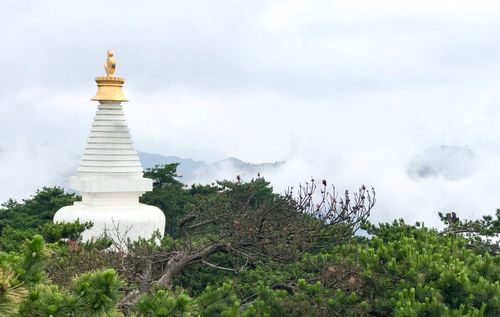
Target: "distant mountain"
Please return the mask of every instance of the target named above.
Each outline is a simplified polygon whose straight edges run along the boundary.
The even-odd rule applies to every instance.
[[[205,183],[215,181],[213,180],[234,179],[239,176],[246,180],[257,177],[259,175],[280,167],[285,162],[263,163],[254,164],[242,161],[236,158],[230,158],[218,161],[217,161],[205,167],[198,169],[193,172],[193,179],[197,182]]]
[[[206,183],[224,179],[234,179],[238,175],[246,179],[254,177],[261,173],[278,168],[285,162],[263,163],[254,164],[242,161],[236,158],[229,158],[211,163],[209,164],[203,161],[199,161],[191,159],[182,158],[175,156],[165,156],[157,154],[143,152],[139,152],[139,156],[144,169],[153,167],[160,164],[181,163],[178,167],[178,173],[182,178],[182,182],[187,184],[194,183]]]
[[[409,162],[407,172],[413,178],[427,178],[440,176],[448,180],[454,181],[465,178],[475,173],[477,169],[476,158],[473,152],[469,149],[463,147],[447,145],[440,145],[442,146],[431,147],[426,149],[420,154],[415,157]]]
[[[176,163],[181,163],[178,167],[177,171],[179,175],[188,175],[192,174],[195,170],[209,166],[206,162],[202,161],[196,161],[192,159],[188,159],[182,158],[175,156],[165,156],[157,154],[142,152],[138,152],[140,160],[144,169],[151,168],[157,165]]]

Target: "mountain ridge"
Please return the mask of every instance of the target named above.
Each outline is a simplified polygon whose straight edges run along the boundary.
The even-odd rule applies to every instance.
[[[144,169],[152,168],[156,165],[176,163],[179,163],[177,171],[179,175],[185,183],[205,182],[213,182],[214,180],[223,178],[230,179],[234,178],[238,175],[245,177],[254,177],[262,172],[278,168],[286,162],[281,161],[258,163],[252,163],[246,162],[234,157],[231,157],[210,163],[203,161],[195,160],[191,158],[183,158],[176,156],[169,156],[153,153],[138,151],[139,157]]]

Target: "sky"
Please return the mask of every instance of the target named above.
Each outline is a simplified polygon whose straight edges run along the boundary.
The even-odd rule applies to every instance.
[[[339,189],[355,190],[362,184],[373,186],[377,193],[377,204],[371,215],[374,222],[403,218],[410,222],[419,221],[438,226],[437,212],[455,211],[460,217],[475,218],[500,208],[500,75],[500,3],[496,1],[312,1],[70,1],[7,1],[0,5],[0,200],[25,198],[43,186],[64,186],[67,173],[74,173],[88,135],[96,106],[91,100],[96,90],[94,77],[103,75],[106,50],[113,49],[117,63],[116,75],[126,77],[124,92],[130,100],[124,107],[135,145],[140,151],[191,158],[210,162],[229,157],[255,163],[285,161],[281,167],[265,174],[278,192],[311,178],[327,180]]]

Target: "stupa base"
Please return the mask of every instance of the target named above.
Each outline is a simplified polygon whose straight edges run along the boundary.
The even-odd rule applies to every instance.
[[[64,207],[57,211],[54,217],[54,222],[74,222],[78,220],[82,223],[87,222],[92,222],[93,226],[82,233],[82,239],[84,242],[99,238],[105,233],[117,243],[123,245],[127,240],[136,241],[140,238],[148,239],[157,231],[163,236],[165,225],[165,217],[162,211],[156,207],[139,203],[131,205],[119,206],[110,206],[90,205],[75,201],[74,205]]]

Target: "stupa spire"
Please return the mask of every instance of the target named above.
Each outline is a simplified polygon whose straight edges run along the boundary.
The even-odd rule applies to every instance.
[[[82,202],[77,202],[72,206],[64,207],[57,212],[54,218],[55,222],[90,221],[95,225],[83,234],[85,240],[97,237],[119,225],[126,233],[127,237],[134,240],[140,237],[149,238],[155,230],[159,230],[163,234],[165,219],[162,211],[155,207],[139,203],[139,197],[145,192],[152,190],[152,180],[143,177],[143,171],[138,154],[134,147],[127,125],[121,102],[128,101],[124,95],[122,89],[125,79],[120,77],[114,77],[116,63],[112,52],[108,50],[105,68],[106,76],[96,78],[98,91],[92,100],[99,101],[96,114],[93,121],[91,131],[77,170],[77,176],[70,177],[70,187],[82,194]]]
[[[98,90],[96,95],[91,99],[95,101],[112,102],[124,102],[128,101],[123,92],[122,89],[125,79],[121,77],[115,77],[114,75],[116,68],[116,64],[114,56],[112,51],[108,50],[107,57],[104,67],[107,76],[96,77],[95,80],[98,86]]]

